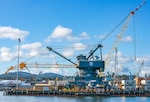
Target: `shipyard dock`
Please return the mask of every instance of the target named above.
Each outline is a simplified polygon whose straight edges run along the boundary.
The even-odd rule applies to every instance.
[[[77,96],[75,97],[82,96],[94,96],[109,97],[148,97],[150,96],[150,92],[139,91],[127,92],[105,92],[101,93],[91,92],[68,92],[52,91],[35,91],[31,90],[33,91],[29,90],[31,91],[23,90],[4,90],[3,93],[4,95],[9,96],[61,96],[68,97],[72,97]]]
[[[7,88],[9,89],[4,90],[4,95],[6,95],[29,96],[77,96],[75,97],[82,96],[96,96],[109,97],[113,96],[118,97],[135,97],[140,96],[149,97],[150,95],[150,75],[149,77],[146,73],[144,77],[140,77],[139,74],[144,63],[144,60],[141,64],[137,73],[137,75],[132,75],[131,71],[129,75],[118,75],[119,68],[117,71],[117,45],[117,44],[122,41],[120,40],[123,36],[123,34],[126,30],[131,19],[131,18],[135,13],[145,2],[142,2],[135,10],[131,11],[129,15],[125,20],[124,25],[123,23],[120,32],[117,36],[116,40],[113,45],[105,60],[103,58],[102,51],[103,45],[99,43],[92,49],[91,49],[87,55],[83,54],[78,54],[80,55],[76,56],[77,61],[73,61],[51,47],[47,46],[47,50],[54,53],[67,61],[73,65],[70,66],[69,64],[69,66],[65,64],[37,64],[23,62],[19,63],[19,55],[18,58],[18,65],[16,66],[12,66],[5,72],[7,73],[11,70],[16,68],[20,69],[35,68],[73,68],[71,67],[78,69],[78,71],[75,76],[74,76],[67,78],[64,77],[60,79],[57,76],[55,79],[51,80],[50,78],[46,78],[46,77],[39,83],[36,82],[36,78],[33,78],[35,82],[34,85],[29,85],[31,86],[30,88],[22,87],[24,89],[18,88],[21,86],[18,82],[18,71],[17,74],[17,82],[15,87]],[[110,70],[107,73],[105,69],[108,68],[108,66],[113,56],[114,57],[115,57],[114,63],[115,67],[114,66],[114,71]],[[99,48],[100,54],[95,56],[96,52]],[[112,55],[116,54],[115,56]],[[110,67],[113,68],[111,65]]]

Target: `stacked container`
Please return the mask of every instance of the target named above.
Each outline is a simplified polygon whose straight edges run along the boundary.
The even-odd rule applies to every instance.
[[[143,89],[145,90],[143,91],[150,91],[150,80],[141,80],[141,84]]]
[[[122,89],[122,90],[127,91],[134,91],[136,88],[136,84],[135,80],[123,80],[121,81]]]

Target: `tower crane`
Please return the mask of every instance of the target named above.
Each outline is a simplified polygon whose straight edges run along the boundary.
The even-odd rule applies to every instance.
[[[140,9],[145,3],[146,2],[142,2],[138,7],[135,7],[137,8],[130,12],[130,13],[124,23],[123,26],[122,26],[120,31],[116,38],[114,43],[113,44],[113,45],[110,50],[107,57],[106,58],[105,62],[106,64],[106,68],[107,68],[111,59],[112,59],[115,48],[117,47],[120,42],[121,38],[122,40],[123,35],[127,29],[129,24],[132,17],[135,13],[138,9],[139,11],[139,7]]]

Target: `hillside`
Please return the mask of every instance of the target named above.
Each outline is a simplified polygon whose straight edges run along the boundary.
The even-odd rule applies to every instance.
[[[32,74],[25,72],[19,72],[18,75],[19,79],[26,80],[34,80],[34,79],[38,80],[51,79],[55,79],[57,77],[62,77],[64,76],[54,73],[44,73],[39,75],[37,74]],[[6,80],[17,79],[17,72],[11,72],[7,74],[0,74],[0,79]]]

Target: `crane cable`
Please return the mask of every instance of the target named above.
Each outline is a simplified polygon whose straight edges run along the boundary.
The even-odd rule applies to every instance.
[[[136,45],[137,47],[136,42],[136,33],[135,20],[135,16],[133,16],[133,28],[134,40],[134,46],[133,44],[134,50],[134,59],[136,62]]]
[[[126,20],[128,16],[125,17],[125,18],[121,20],[122,21],[118,23],[111,31],[106,34],[106,36],[98,43],[100,44],[113,33],[122,23]]]
[[[112,30],[105,35],[103,39],[101,39],[99,43],[95,45],[92,49],[95,49],[96,48],[98,44],[100,44],[108,38],[119,26],[121,26],[122,23],[126,20],[129,15],[128,15],[118,23]]]

